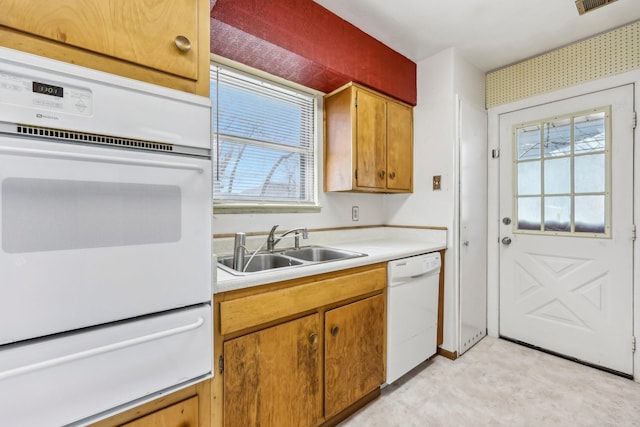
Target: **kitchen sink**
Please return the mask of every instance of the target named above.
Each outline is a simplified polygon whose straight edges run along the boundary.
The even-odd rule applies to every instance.
[[[302,248],[286,250],[280,253],[287,256],[311,262],[323,262],[336,260],[347,259],[363,256],[366,254],[326,247],[316,246],[310,246]]]
[[[227,268],[224,268],[233,274],[256,272],[304,264],[302,261],[278,254],[266,253],[260,253],[262,254],[257,254],[250,260],[248,255],[245,262],[249,262],[242,271],[234,270],[233,267],[233,256],[219,258],[218,263]]]
[[[318,246],[310,246],[297,249],[284,249],[273,253],[269,252],[256,253],[250,261],[250,255],[245,255],[245,262],[249,263],[243,271],[233,269],[233,256],[224,256],[218,258],[218,264],[220,268],[234,275],[245,275],[280,268],[300,266],[348,259],[365,256],[366,254],[334,248]]]

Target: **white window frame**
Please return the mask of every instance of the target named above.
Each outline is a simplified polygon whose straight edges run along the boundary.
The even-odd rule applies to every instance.
[[[301,213],[320,212],[320,207],[318,203],[318,168],[319,154],[318,131],[319,122],[323,119],[319,106],[323,93],[286,80],[270,74],[219,56],[211,54],[211,67],[218,66],[242,73],[254,78],[262,80],[268,84],[281,87],[314,96],[315,119],[313,126],[313,155],[312,170],[308,172],[313,180],[313,184],[311,188],[311,202],[276,202],[271,200],[255,201],[220,199],[213,193],[213,204],[214,214],[241,213]],[[215,161],[212,179],[216,179]],[[216,137],[212,128],[212,140]],[[218,154],[214,150],[213,157]]]

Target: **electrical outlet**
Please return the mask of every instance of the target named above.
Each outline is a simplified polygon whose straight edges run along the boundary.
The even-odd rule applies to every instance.
[[[433,176],[433,190],[441,190],[441,175],[435,175],[437,176]]]
[[[352,221],[359,221],[359,207],[357,206],[352,206]]]

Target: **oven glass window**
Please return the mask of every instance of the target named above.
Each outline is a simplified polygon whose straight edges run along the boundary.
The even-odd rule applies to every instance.
[[[181,238],[181,190],[179,186],[142,184],[22,178],[7,178],[2,183],[2,249],[8,253],[19,253],[122,246],[178,242]]]

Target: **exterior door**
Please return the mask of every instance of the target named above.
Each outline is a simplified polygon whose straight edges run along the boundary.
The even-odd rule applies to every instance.
[[[629,375],[633,374],[633,325],[632,264],[634,232],[633,219],[633,84],[606,90],[501,115],[500,122],[500,335],[589,363]]]

